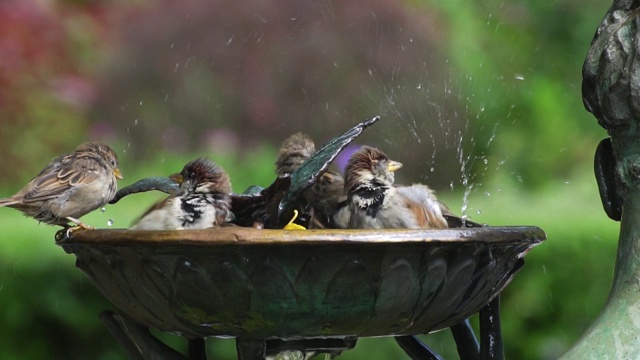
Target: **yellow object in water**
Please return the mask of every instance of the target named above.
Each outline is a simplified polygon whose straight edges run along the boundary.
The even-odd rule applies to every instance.
[[[298,211],[293,209],[294,213],[293,217],[287,225],[285,225],[283,229],[288,230],[306,230],[306,228],[305,227],[294,223],[294,221],[297,217],[298,215]]]

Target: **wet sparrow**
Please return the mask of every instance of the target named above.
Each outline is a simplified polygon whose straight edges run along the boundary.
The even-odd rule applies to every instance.
[[[285,139],[280,148],[278,154],[275,164],[276,166],[276,174],[279,176],[283,176],[290,175],[295,170],[301,166],[304,161],[311,157],[315,152],[315,146],[314,142],[306,133],[298,132]]]
[[[348,195],[348,199],[333,217],[336,226],[342,228],[380,229],[387,228],[424,228],[428,229],[447,228],[447,223],[443,216],[440,203],[436,198],[432,190],[425,185],[418,184],[399,187],[394,186],[394,171],[402,167],[401,163],[391,160],[386,154],[375,148],[364,146],[352,155],[345,170],[345,191]]]
[[[340,174],[330,171],[325,171],[318,178],[315,184],[306,190],[304,193],[300,211],[309,213],[311,217],[309,225],[309,228],[322,228],[331,227],[330,222],[331,217],[335,212],[338,203],[346,199],[344,192],[344,181]],[[301,133],[297,133],[292,135],[284,141],[280,149],[275,163],[277,176],[286,176],[291,174],[295,170],[301,166],[303,162],[312,156],[315,152],[315,145],[313,141],[307,134]]]
[[[82,216],[105,205],[114,197],[117,188],[116,179],[122,179],[122,174],[118,164],[117,154],[107,145],[96,142],[82,143],[73,153],[56,157],[36,176],[23,188],[10,198],[0,199],[0,207],[6,206],[20,210],[27,216],[32,217],[39,221],[52,225],[59,225],[67,228],[70,221],[83,228],[92,228],[77,220]]]
[[[220,225],[231,220],[233,216],[230,210],[231,206],[231,185],[229,177],[223,169],[210,160],[204,158],[200,158],[187,163],[180,173],[169,177],[181,185],[178,190],[167,198],[157,203],[146,212],[131,229],[136,230],[166,230],[189,229],[202,229]]]

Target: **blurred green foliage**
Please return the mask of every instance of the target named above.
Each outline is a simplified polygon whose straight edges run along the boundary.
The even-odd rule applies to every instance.
[[[278,143],[294,131],[307,130],[320,144],[370,115],[381,114],[384,119],[364,134],[358,141],[378,146],[407,166],[397,175],[400,182],[424,181],[435,186],[452,209],[493,225],[539,225],[550,237],[526,257],[526,265],[502,295],[503,324],[507,359],[553,359],[571,346],[604,306],[616,252],[617,224],[605,218],[591,172],[594,148],[605,133],[583,108],[580,96],[580,68],[593,34],[608,4],[596,1],[404,1],[376,0],[366,4],[280,0],[267,5],[261,2],[148,1],[122,2],[6,0],[0,7],[0,155],[5,171],[0,173],[1,195],[12,194],[54,156],[89,138],[106,140],[118,150],[125,177],[121,187],[146,176],[162,176],[179,171],[186,162],[198,156],[208,156],[228,170],[237,193],[252,184],[267,185],[273,180],[273,161]],[[0,359],[123,359],[121,351],[96,316],[102,309],[112,308],[74,265],[74,259],[52,242],[56,228],[40,225],[10,209],[0,209],[4,235],[0,241]],[[83,218],[95,226],[125,227],[163,194],[138,194]],[[361,339],[355,349],[344,353],[343,359],[406,359],[392,339]],[[446,331],[422,337],[449,360],[457,358],[450,334]],[[210,358],[235,359],[233,340],[210,339]],[[177,348],[184,349],[185,341],[173,335],[158,334]]]
[[[465,103],[471,110],[470,117],[477,111],[487,113],[478,117],[473,127],[473,136],[477,144],[487,143],[495,134],[494,125],[499,124],[499,135],[495,137],[495,143],[486,150],[489,155],[507,155],[506,171],[521,175],[527,188],[541,186],[551,180],[559,180],[576,170],[576,165],[591,161],[594,145],[604,136],[604,131],[597,126],[592,115],[583,110],[581,95],[581,68],[592,37],[609,4],[601,1],[501,1],[495,0],[472,3],[461,0],[440,2],[415,2],[419,6],[428,9],[437,8],[444,17],[446,40],[443,44],[460,74],[458,84],[463,90]],[[485,150],[480,146],[475,152]]]

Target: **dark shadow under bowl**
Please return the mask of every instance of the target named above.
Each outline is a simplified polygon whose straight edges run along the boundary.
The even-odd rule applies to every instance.
[[[164,231],[97,230],[74,232],[71,237],[57,243],[77,258],[77,266],[84,271],[95,285],[118,309],[144,325],[190,337],[226,336],[253,339],[279,338],[284,339],[355,336],[360,337],[419,334],[447,328],[471,316],[502,291],[522,265],[524,255],[546,237],[538,227],[491,227],[438,230],[260,230],[248,228],[230,227],[201,230]]]

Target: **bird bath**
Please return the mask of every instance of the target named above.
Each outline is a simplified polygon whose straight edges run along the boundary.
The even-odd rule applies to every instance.
[[[272,340],[289,341],[319,339],[320,343],[332,340],[343,341],[360,337],[397,336],[423,334],[460,324],[495,299],[522,266],[524,255],[546,237],[538,227],[482,227],[439,230],[262,230],[239,227],[227,227],[202,230],[159,231],[106,230],[80,231],[57,243],[77,258],[77,265],[109,301],[136,323],[193,339],[215,336],[238,338],[240,359],[261,358],[268,354],[248,355],[251,344]]]
[[[536,227],[494,227],[484,226],[446,214],[450,229],[443,230],[403,229],[372,230],[340,229],[292,230],[281,228],[301,204],[303,191],[310,187],[340,151],[368,127],[380,119],[378,115],[359,124],[332,140],[306,160],[289,176],[279,176],[269,188],[231,196],[235,225],[198,230],[146,231],[136,230],[91,230],[57,234],[58,244],[78,258],[76,264],[123,314],[107,312],[100,317],[130,357],[137,359],[185,358],[155,339],[146,329],[151,328],[178,334],[190,339],[189,359],[205,359],[204,337],[235,337],[239,359],[262,359],[291,349],[307,355],[318,352],[335,355],[354,346],[358,337],[395,336],[401,347],[414,359],[440,358],[413,336],[451,327],[460,353],[474,358],[499,359],[503,357],[499,320],[499,294],[523,265],[525,253],[545,239],[544,231]],[[158,189],[168,192],[176,185],[158,178],[146,178],[119,191],[112,203],[132,193]],[[481,342],[480,347],[466,319],[480,311]],[[249,227],[258,221],[265,229]]]

